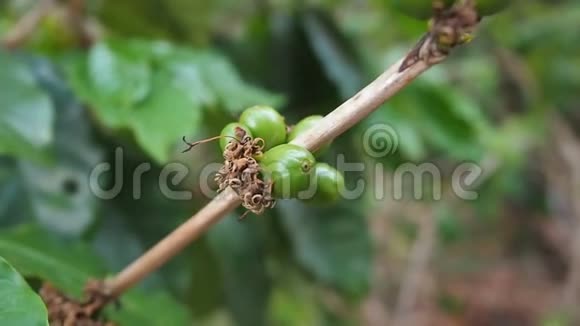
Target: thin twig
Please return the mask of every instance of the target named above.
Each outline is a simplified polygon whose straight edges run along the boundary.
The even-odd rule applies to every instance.
[[[421,61],[401,72],[397,72],[403,61],[403,58],[387,70],[371,83],[322,119],[317,123],[316,128],[312,128],[308,132],[301,134],[290,143],[292,143],[314,151],[327,142],[332,140],[340,135],[365,118],[414,79],[433,65]]]
[[[569,184],[569,195],[571,210],[574,216],[570,256],[570,265],[566,282],[563,291],[563,305],[573,314],[575,319],[578,319],[580,315],[575,309],[580,301],[580,201],[577,199],[580,198],[580,167],[577,165],[580,160],[580,143],[569,126],[560,117],[555,116],[552,126],[553,136],[556,149],[565,166],[565,171],[561,172],[568,178]]]
[[[123,270],[114,278],[107,281],[105,292],[112,297],[117,297],[152,272],[160,267],[171,258],[177,254],[190,243],[197,238],[211,226],[239,206],[241,203],[236,193],[230,187],[220,194],[183,224],[163,239],[152,248]]]
[[[447,51],[443,53],[429,51],[429,56],[420,56],[419,60],[408,66],[402,66],[405,58],[401,59],[382,74],[375,80],[317,123],[316,128],[312,128],[294,139],[291,143],[301,146],[311,151],[315,151],[321,146],[337,137],[362,120],[427,69],[445,59]],[[227,189],[224,196],[217,197],[188,221],[139,258],[116,277],[108,282],[108,286],[105,290],[117,297],[126,289],[136,283],[163,264],[196,238],[206,229],[240,204],[240,200],[235,195],[233,190]],[[469,33],[478,24],[476,20],[459,20],[455,18],[466,18],[460,15],[450,17],[451,28],[458,28],[455,34]],[[466,13],[475,13],[475,7],[472,1],[466,1],[463,7],[453,8],[459,12],[465,8]],[[456,41],[455,46],[462,43]]]
[[[402,59],[382,74],[374,81],[325,117],[318,122],[317,126],[293,140],[292,143],[306,148],[312,151],[328,141],[335,138],[369,115],[388,99],[433,65],[420,61],[402,72],[398,72]],[[239,205],[240,201],[234,191],[228,188],[205,207],[118,274],[107,282],[106,292],[114,297],[118,296],[169,260],[190,243],[196,239],[211,225],[225,216]]]
[[[410,255],[410,259],[405,279],[402,282],[395,310],[395,315],[393,319],[393,325],[403,325],[410,324],[409,319],[419,297],[423,283],[423,280],[435,247],[435,230],[432,213],[431,212],[424,215],[419,222],[419,232],[418,237],[413,246]]]
[[[2,46],[12,49],[20,46],[28,39],[37,28],[41,21],[50,11],[55,5],[54,0],[40,0],[34,7],[18,20],[4,36],[1,41]]]
[[[102,31],[97,21],[89,15],[87,1],[85,0],[68,0],[67,10],[68,12],[67,19],[68,17],[68,22],[72,30],[75,34],[80,46],[84,48],[88,48],[97,41],[102,38]]]

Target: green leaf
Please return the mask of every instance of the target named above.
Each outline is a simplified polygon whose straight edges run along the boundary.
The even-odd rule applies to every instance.
[[[24,203],[22,198],[23,186],[22,181],[17,169],[17,162],[15,159],[7,157],[0,157],[0,226],[2,228],[16,225],[25,222],[33,221],[33,218]]]
[[[178,25],[181,30],[186,32],[186,39],[194,44],[205,43],[211,38],[214,26],[214,20],[216,9],[221,6],[232,10],[232,3],[225,3],[217,1],[201,1],[179,0],[168,0],[164,2],[164,7],[172,18],[171,24]]]
[[[102,216],[100,216],[99,221],[98,228],[92,236],[91,243],[93,249],[101,257],[103,261],[110,270],[120,270],[132,262],[137,257],[144,253],[146,249],[144,244],[139,239],[135,230],[131,229],[122,213],[112,205],[104,205],[101,211]],[[153,279],[154,281],[157,277],[148,277],[141,285],[146,285]]]
[[[154,1],[126,0],[119,0],[117,1],[105,1],[97,6],[98,10],[97,14],[100,21],[110,30],[125,36],[140,37],[163,38],[171,38],[172,30],[174,26],[173,20],[165,9],[159,9],[164,4]]]
[[[270,281],[266,273],[266,269],[264,253],[264,244],[257,230],[258,224],[253,220],[247,220],[240,224],[238,220],[233,214],[223,219],[208,232],[210,246],[215,253],[220,265],[225,284],[226,297],[228,306],[238,325],[257,326],[266,324],[265,316],[270,288]]]
[[[178,139],[185,135],[190,133],[199,125],[201,117],[201,109],[198,102],[192,100],[187,91],[186,86],[175,83],[174,77],[167,73],[158,73],[155,79],[153,91],[149,98],[135,109],[132,120],[128,123],[134,131],[138,143],[154,158],[159,162],[166,162],[169,158],[169,151]]]
[[[149,291],[145,292],[137,290],[131,290],[121,298],[120,309],[116,310],[114,306],[107,309],[107,315],[112,321],[116,322],[120,325],[136,326],[143,325],[159,326],[172,325],[192,325],[191,316],[184,306],[166,293],[158,291]]]
[[[397,151],[399,151],[404,159],[409,159],[415,161],[422,159],[427,155],[426,141],[419,130],[417,130],[416,123],[402,112],[396,110],[394,105],[386,104],[380,109],[372,114],[357,127],[357,131],[361,134],[360,139],[364,139],[364,133],[374,126],[381,125],[385,125],[392,128],[393,134],[384,134],[385,140],[390,139],[390,144],[395,145]],[[394,158],[391,155],[385,154],[385,158],[390,161]]]
[[[72,86],[78,96],[87,103],[105,127],[116,130],[127,130],[131,131],[140,147],[160,164],[168,161],[176,143],[185,135],[191,134],[201,127],[202,111],[221,105],[234,113],[256,104],[280,104],[280,98],[243,82],[229,62],[219,55],[207,50],[196,50],[174,47],[167,43],[132,40],[112,40],[98,43],[89,51],[88,57],[82,57],[68,67],[67,73]]]
[[[59,241],[33,225],[24,225],[17,228],[0,232],[0,255],[8,258],[21,273],[27,277],[36,277],[49,282],[67,294],[80,297],[86,281],[90,278],[102,278],[106,276],[105,265],[93,252],[89,247],[82,243]],[[190,317],[186,309],[165,293],[158,291],[149,291],[146,295],[138,290],[132,290],[121,298],[121,309],[117,310],[112,307],[108,309],[113,321],[123,321],[122,325],[185,325],[189,323]]]
[[[341,204],[330,207],[312,207],[298,201],[280,201],[278,205],[282,223],[290,239],[296,259],[303,267],[323,283],[331,286],[352,297],[359,298],[365,295],[369,288],[371,271],[371,242],[368,228],[361,207],[355,203],[345,201]]]
[[[463,116],[457,113],[462,111],[455,106],[461,103],[454,103],[446,92],[452,91],[450,90],[428,86],[421,89],[418,93],[419,105],[412,109],[419,111],[421,118],[418,124],[422,131],[423,137],[430,140],[431,144],[443,149],[451,154],[460,158],[471,157],[471,153],[476,146],[473,146],[477,139],[475,127],[471,122],[466,120]]]
[[[50,282],[60,289],[75,296],[79,296],[86,280],[92,277],[101,277],[105,275],[102,262],[93,254],[89,248],[81,244],[60,242],[39,228],[31,225],[22,225],[21,227],[0,231],[0,255],[8,259],[25,277],[36,277]]]
[[[98,230],[92,240],[93,248],[105,259],[110,270],[120,270],[131,263],[147,249],[152,246],[173,230],[182,222],[182,218],[198,208],[182,205],[162,197],[158,188],[158,177],[160,169],[153,168],[152,173],[144,175],[143,186],[143,197],[140,205],[135,205],[135,201],[120,197],[103,208]],[[173,258],[161,268],[138,284],[137,288],[148,292],[154,289],[165,288],[181,301],[187,302],[195,314],[204,314],[214,309],[222,303],[222,279],[216,262],[204,238],[192,246]],[[158,216],[165,216],[161,221]]]
[[[449,205],[440,203],[436,217],[437,229],[439,241],[446,245],[456,243],[464,238],[466,232],[462,223],[459,216],[455,213]]]
[[[182,136],[189,134],[199,126],[201,113],[200,104],[190,93],[186,83],[182,82],[173,70],[165,69],[161,61],[161,66],[154,70],[154,59],[159,55],[158,50],[160,43],[130,42],[123,44],[118,42],[98,43],[90,51],[87,59],[70,67],[68,71],[69,78],[75,91],[84,101],[88,102],[99,119],[108,127],[114,129],[128,129],[134,132],[137,143],[152,157],[159,163],[167,162],[174,145]]]
[[[272,291],[269,309],[269,318],[270,324],[281,326],[304,325],[321,325],[323,320],[317,295],[316,288],[312,287],[295,269],[290,266],[285,265],[280,267],[284,270],[275,270],[276,279],[275,286]]]
[[[524,50],[540,50],[545,47],[555,49],[562,51],[574,51],[575,47],[569,45],[577,44],[580,39],[576,33],[568,33],[569,30],[574,28],[580,18],[580,8],[575,2],[571,2],[558,6],[545,5],[541,10],[535,10],[528,13],[526,20],[522,20],[515,26],[509,24],[515,28],[510,33],[506,33],[502,25],[497,26],[494,30],[498,35],[496,36],[501,39],[509,38],[510,46]],[[513,23],[513,16],[505,16],[505,22]],[[539,42],[544,46],[536,47]]]
[[[53,126],[54,114],[52,105],[49,98],[37,85],[35,78],[27,67],[13,56],[0,51],[0,65],[3,71],[0,75],[0,154],[8,154],[28,158],[34,158],[38,156],[38,152],[53,142]]]
[[[42,300],[28,285],[22,277],[11,265],[0,256],[0,325],[44,325],[49,326],[48,321],[47,310]]]
[[[10,200],[0,204],[2,220],[27,221],[35,219],[48,229],[69,236],[80,236],[94,221],[97,198],[90,192],[88,174],[101,159],[102,154],[93,139],[91,126],[84,110],[75,99],[55,70],[52,64],[45,60],[31,60],[31,70],[37,76],[38,82],[51,98],[55,106],[59,108],[54,124],[55,128],[54,141],[46,156],[51,161],[45,162],[34,162],[22,159],[6,162],[5,166],[10,172],[10,178],[4,182],[0,182],[0,192],[10,196]],[[14,223],[6,221],[9,225]]]
[[[232,64],[217,54],[211,53],[200,57],[200,66],[202,67],[204,76],[209,86],[214,90],[224,107],[233,113],[238,113],[251,106],[258,105],[266,105],[274,107],[280,107],[283,103],[283,98],[269,93],[251,85],[244,83],[235,70]]]
[[[320,10],[313,10],[305,13],[302,18],[305,33],[312,48],[329,79],[339,88],[341,97],[346,99],[352,96],[364,86],[364,82],[357,55],[352,46],[328,13]]]
[[[411,123],[407,120],[400,119],[399,121],[394,122],[400,143],[400,149],[404,156],[409,159],[414,160],[418,160],[422,158],[426,155],[427,151],[425,147],[425,141]]]
[[[176,76],[176,84],[185,86],[193,100],[199,103],[204,107],[213,107],[218,105],[218,94],[214,87],[208,82],[204,72],[204,68],[199,57],[203,57],[205,54],[201,53],[193,56],[190,52],[183,55],[176,55],[169,60],[164,60],[167,64],[167,70]]]
[[[443,151],[452,157],[463,160],[467,159],[478,160],[481,155],[481,145],[485,137],[491,129],[479,106],[464,94],[450,86],[430,81],[419,81],[408,87],[394,98],[391,104],[380,110],[387,121],[393,121],[393,127],[399,134],[397,135],[403,149],[409,157],[420,153],[419,140],[405,139],[409,127],[413,128],[427,145]],[[402,126],[399,131],[398,124]]]
[[[132,187],[128,187],[101,209],[99,228],[93,239],[93,243],[98,252],[105,258],[112,270],[119,270],[130,263],[146,249],[153,246],[182,223],[187,216],[200,208],[195,200],[176,200],[168,198],[167,194],[159,186],[159,176],[163,167],[152,166],[150,170],[141,177],[140,196],[136,201]],[[140,288],[149,290],[163,287],[180,299],[191,304],[196,313],[213,309],[221,299],[221,280],[216,264],[202,238],[201,241],[174,257],[156,272],[139,284]],[[140,157],[126,157],[123,163],[124,169],[123,179],[117,182],[132,183],[133,172],[142,162]],[[180,190],[186,185],[179,185]]]
[[[11,213],[17,215],[29,215],[22,217],[34,218],[42,225],[49,230],[70,236],[80,236],[88,229],[95,219],[95,212],[97,199],[89,189],[88,171],[81,166],[75,166],[70,160],[60,159],[58,164],[51,166],[45,166],[23,161],[19,162],[16,172],[19,176],[21,196],[17,199],[21,206],[12,208]],[[26,208],[23,213],[16,210]]]
[[[98,91],[97,96],[104,98],[108,98],[109,103],[119,109],[128,108],[142,100],[148,95],[151,85],[151,69],[146,55],[139,53],[130,53],[131,48],[125,49],[121,47],[114,49],[113,44],[105,43],[99,43],[90,50],[88,57],[88,75],[92,84],[92,88]]]

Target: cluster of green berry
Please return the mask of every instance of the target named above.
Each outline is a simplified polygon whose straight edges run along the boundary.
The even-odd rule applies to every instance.
[[[310,116],[305,118],[292,127],[286,125],[284,117],[271,107],[263,106],[255,106],[245,110],[241,115],[238,122],[229,123],[222,130],[220,136],[220,149],[225,152],[230,143],[239,141],[240,129],[245,136],[249,136],[256,140],[260,138],[263,142],[263,152],[252,152],[253,157],[260,167],[260,175],[262,180],[272,185],[271,193],[274,198],[283,199],[297,198],[311,203],[330,203],[336,201],[340,195],[340,190],[344,185],[344,179],[342,173],[325,163],[317,162],[315,156],[324,152],[331,144],[326,144],[314,153],[300,146],[289,143],[301,134],[311,128],[320,120],[323,116]]]

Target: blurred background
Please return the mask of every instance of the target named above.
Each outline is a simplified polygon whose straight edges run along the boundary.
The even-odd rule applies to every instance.
[[[123,297],[119,309],[111,308],[110,317],[123,325],[577,325],[580,296],[580,22],[580,4],[573,0],[518,1],[509,9],[482,21],[475,40],[455,51],[446,62],[429,70],[361,123],[336,139],[330,152],[320,159],[334,166],[339,155],[349,162],[364,163],[365,170],[345,175],[350,190],[362,179],[366,186],[361,196],[326,206],[313,206],[297,201],[280,201],[276,208],[261,216],[249,215],[240,223],[241,209],[226,218],[151,277]],[[44,279],[70,294],[79,294],[87,277],[105,277],[121,270],[209,201],[202,186],[212,181],[206,166],[221,162],[217,143],[202,145],[183,155],[182,135],[192,140],[218,135],[225,123],[236,121],[243,109],[256,104],[273,105],[292,124],[311,114],[327,114],[404,55],[426,30],[426,22],[402,15],[386,0],[317,1],[313,0],[114,0],[0,0],[0,252],[36,289]],[[400,198],[393,197],[393,185],[400,167],[407,163],[435,165],[441,176],[441,199],[428,179],[420,190],[407,178]],[[396,147],[385,155],[369,155],[364,132],[379,124],[390,126],[387,142]],[[168,164],[187,166],[190,173],[169,183],[169,190],[189,190],[194,194],[190,200],[169,199],[160,181]],[[462,180],[476,196],[467,200],[456,193],[453,175],[465,161],[481,168],[476,182]]]

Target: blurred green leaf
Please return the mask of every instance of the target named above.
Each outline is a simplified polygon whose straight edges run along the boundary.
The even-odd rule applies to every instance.
[[[266,325],[266,311],[270,289],[270,280],[266,272],[264,252],[264,243],[257,231],[257,224],[255,220],[248,219],[240,223],[235,215],[229,215],[212,228],[208,233],[210,246],[216,255],[219,262],[224,280],[225,293],[229,309],[238,325],[246,326],[253,326]]]
[[[324,284],[331,286],[352,297],[359,298],[365,295],[370,286],[371,266],[371,241],[366,222],[361,207],[356,203],[344,201],[340,204],[328,207],[312,207],[298,201],[280,201],[277,206],[280,213],[283,226],[288,234],[297,262]]]
[[[149,64],[147,55],[140,53],[129,53],[122,48],[114,49],[112,44],[102,43],[98,43],[91,50],[88,55],[88,63],[87,67],[92,89],[96,90],[96,96],[103,98],[107,98],[110,105],[122,109],[127,109],[143,100],[148,94],[151,88],[151,68]]]
[[[364,137],[365,132],[374,126],[385,125],[393,130],[395,134],[380,134],[387,138],[383,138],[386,140],[390,139],[390,144],[396,145],[396,150],[401,153],[402,158],[417,161],[423,159],[428,153],[427,142],[424,138],[420,130],[417,129],[415,120],[410,117],[408,111],[400,110],[396,110],[395,106],[386,103],[382,108],[372,114],[359,125],[356,129],[362,141],[366,141]],[[394,163],[392,155],[384,155],[388,159]],[[376,135],[379,136],[378,132]]]
[[[524,50],[556,49],[559,51],[569,51],[574,49],[570,44],[577,44],[580,39],[577,33],[570,33],[570,31],[575,29],[580,18],[580,7],[572,1],[568,3],[564,3],[557,6],[546,4],[540,9],[536,6],[530,6],[526,7],[522,6],[521,10],[527,11],[527,19],[521,21],[517,25],[513,25],[513,16],[505,16],[499,23],[511,21],[512,30],[507,34],[503,28],[503,25],[499,25],[494,30],[500,39],[508,39],[512,46]]]
[[[17,202],[25,204],[28,212],[11,212],[17,215],[29,214],[47,229],[69,236],[79,236],[90,227],[95,218],[96,198],[91,192],[88,185],[87,170],[73,166],[62,161],[57,165],[46,167],[27,162],[20,161],[17,172],[20,177],[21,196]]]
[[[100,148],[95,143],[91,133],[92,129],[85,111],[74,98],[50,62],[42,59],[29,60],[30,69],[41,88],[45,90],[54,104],[59,109],[53,123],[55,128],[54,140],[50,150],[45,152],[46,162],[39,162],[22,159],[6,162],[5,166],[10,172],[10,178],[0,185],[0,192],[10,196],[11,200],[0,203],[3,219],[9,219],[14,222],[4,221],[9,225],[16,221],[27,221],[35,219],[49,230],[69,236],[80,236],[94,222],[97,199],[90,191],[88,175],[101,158]]]
[[[169,280],[176,275],[182,275],[178,272],[187,273],[188,278],[182,276],[181,284],[186,283],[188,287],[182,286],[180,288],[188,290],[185,298],[196,316],[205,316],[212,312],[223,307],[224,299],[224,288],[225,286],[223,276],[220,272],[219,258],[215,254],[209,244],[208,237],[205,237],[202,241],[198,241],[195,246],[180,258],[180,263],[173,266],[173,273],[166,272],[165,277]],[[190,266],[184,269],[184,262],[188,262]],[[176,281],[174,287],[180,284]],[[185,279],[187,283],[183,281]]]
[[[169,198],[167,191],[159,186],[159,178],[164,168],[150,164],[150,170],[141,176],[138,188],[124,187],[119,194],[102,208],[98,232],[94,233],[93,243],[98,252],[104,256],[111,267],[117,270],[131,262],[147,248],[151,247],[181,224],[187,217],[200,208],[201,204],[197,198],[193,200]],[[218,267],[204,240],[200,239],[196,244],[178,254],[138,286],[144,290],[165,288],[179,299],[196,306],[191,308],[197,313],[204,313],[221,303],[221,276],[216,271]],[[118,181],[129,185],[133,184],[133,173],[139,166],[144,167],[141,155],[133,157],[126,155],[123,162],[123,179]],[[190,184],[185,181],[173,187],[173,182],[169,178],[164,184],[175,190],[191,191]]]
[[[485,120],[478,107],[471,101],[450,87],[431,85],[428,86],[424,85],[415,95],[419,101],[419,105],[415,109],[420,111],[421,117],[417,123],[425,139],[429,139],[433,145],[437,146],[459,159],[477,158],[479,151],[478,145],[480,135],[479,133],[481,125]]]
[[[2,69],[0,76],[0,154],[8,154],[26,158],[36,158],[40,150],[51,144],[54,138],[53,131],[54,114],[52,105],[48,96],[41,90],[29,68],[15,56],[0,50],[0,65]]]
[[[110,270],[120,270],[132,262],[133,260],[144,252],[146,248],[139,239],[136,230],[132,229],[126,220],[126,216],[123,216],[113,205],[104,205],[101,211],[102,216],[99,219],[98,226],[92,235],[91,240],[91,244],[97,254],[101,257],[103,261]],[[157,281],[156,275],[147,279],[139,285],[146,284],[153,279]]]
[[[527,159],[522,154],[536,144],[538,144],[545,139],[547,130],[543,123],[544,118],[544,114],[529,114],[524,116],[505,119],[501,125],[492,131],[488,131],[485,135],[483,144],[488,150],[502,160],[507,164],[517,163]],[[504,141],[507,139],[511,140],[508,142]]]
[[[263,90],[247,84],[243,82],[230,62],[214,53],[210,53],[207,55],[200,56],[200,65],[207,83],[214,91],[222,104],[232,113],[239,113],[248,107],[256,105],[267,105],[277,107],[281,106],[284,102],[282,97],[274,95]]]
[[[172,21],[183,34],[183,38],[195,44],[206,44],[211,35],[212,23],[214,23],[214,13],[216,8],[224,3],[220,1],[201,1],[179,0],[164,0],[163,2],[167,12],[171,15]],[[231,4],[229,4],[228,9],[231,8]]]
[[[68,76],[73,88],[79,97],[88,103],[96,115],[109,129],[128,129],[134,133],[137,143],[160,164],[168,161],[174,145],[184,136],[192,133],[201,127],[202,110],[212,108],[217,105],[222,105],[233,113],[239,112],[246,107],[257,104],[279,104],[281,99],[243,82],[229,62],[215,52],[174,47],[165,42],[129,41],[113,40],[96,44],[90,51],[87,58],[80,58],[79,62],[68,67]]]
[[[416,159],[427,154],[422,148],[426,145],[443,151],[454,158],[463,160],[468,159],[476,160],[481,157],[483,138],[490,133],[491,129],[485,117],[476,103],[465,95],[452,87],[445,84],[421,81],[417,81],[395,96],[389,104],[380,110],[386,123],[390,124],[395,130],[403,152],[407,158]]]
[[[564,313],[557,313],[551,312],[553,313],[548,314],[548,316],[543,317],[540,323],[541,326],[570,326],[574,324],[573,322],[573,318],[570,316]]]
[[[70,26],[67,22],[66,13],[63,11],[54,9],[41,19],[38,26],[28,42],[26,47],[36,52],[52,56],[56,56],[67,51],[78,43],[78,34]]]
[[[36,277],[50,282],[60,289],[75,296],[79,296],[86,280],[92,277],[103,277],[106,272],[101,261],[86,246],[79,244],[60,242],[44,231],[32,225],[23,225],[17,228],[0,231],[0,255],[8,259],[25,277]]]
[[[274,68],[267,69],[264,78],[266,83],[286,96],[288,100],[288,114],[294,114],[297,121],[306,114],[324,114],[328,112],[329,108],[333,107],[340,102],[339,88],[329,78],[318,56],[312,48],[303,26],[302,17],[305,11],[297,10],[289,13],[284,11],[278,12],[268,19],[269,27],[269,38],[260,44],[267,47],[262,55],[267,54],[266,59],[259,55],[252,55],[252,59],[256,57],[258,66],[267,65]]]
[[[132,290],[127,293],[121,298],[120,309],[113,307],[107,308],[107,314],[110,319],[120,325],[134,326],[145,325],[157,326],[176,325],[192,325],[191,316],[185,307],[166,293],[158,291],[145,291]]]
[[[126,36],[141,37],[147,37],[170,38],[175,27],[171,20],[171,18],[163,7],[163,1],[153,1],[149,0],[145,1],[137,0],[105,0],[98,8],[97,15],[109,29]],[[126,18],[131,16],[131,20]]]
[[[363,74],[360,69],[358,59],[353,46],[352,46],[328,13],[321,10],[308,10],[302,17],[302,22],[304,27],[305,33],[314,52],[317,56],[320,64],[324,69],[329,79],[339,88],[341,97],[347,99],[352,96],[364,86]]]
[[[69,295],[80,297],[86,281],[91,278],[102,278],[106,275],[105,264],[93,252],[89,247],[82,243],[59,241],[37,227],[30,225],[24,225],[17,228],[0,232],[0,254],[10,260],[18,270],[27,277],[36,277],[49,282]],[[123,325],[185,325],[190,318],[187,312],[181,305],[164,293],[156,291],[146,295],[137,290],[133,290],[121,298],[121,310],[110,308],[111,318],[115,321],[123,322]]]
[[[157,182],[157,178],[147,178],[143,180],[145,196],[139,205],[135,205],[135,201],[127,201],[123,198],[118,198],[116,205],[107,205],[103,208],[98,228],[92,240],[93,247],[106,262],[108,267],[112,270],[120,270],[174,229],[182,221],[182,217],[188,215],[195,208],[189,208],[185,210],[181,207],[176,207],[175,202],[163,201],[152,194],[150,182]],[[196,316],[206,314],[222,303],[222,279],[215,259],[204,238],[199,240],[192,246],[173,258],[158,271],[154,273],[138,284],[138,288],[143,291],[153,291],[164,288],[174,294],[177,299],[190,306]],[[132,209],[128,206],[140,206]],[[160,215],[166,218],[160,219]]]
[[[15,269],[0,256],[0,324],[5,325],[44,325],[48,326],[48,319],[46,307],[40,297],[30,288],[26,282]]]
[[[298,273],[289,266],[282,266],[283,270],[277,271],[276,285],[272,292],[269,309],[270,319],[271,324],[279,326],[310,325],[320,325],[322,321],[321,311],[317,299],[315,289],[311,287],[309,283],[302,279]]]
[[[451,244],[455,243],[460,240],[462,240],[465,235],[466,231],[460,220],[460,218],[447,204],[441,203],[437,212],[436,217],[437,228],[438,236],[439,240],[444,244]]]
[[[413,126],[412,122],[407,119],[400,119],[388,121],[390,125],[395,125],[400,145],[400,149],[404,157],[405,157],[411,160],[419,160],[425,157],[427,151],[425,143],[425,139],[421,137],[421,135],[417,129]]]
[[[32,216],[25,216],[27,212],[23,212],[24,207],[19,200],[22,189],[22,184],[16,168],[16,161],[5,157],[0,157],[0,226],[3,227],[12,226],[23,222],[32,220]],[[22,214],[14,214],[15,211],[20,211]]]
[[[154,82],[154,89],[149,98],[139,107],[135,108],[133,119],[129,120],[129,124],[134,132],[138,143],[158,162],[166,162],[169,158],[169,151],[178,139],[199,127],[201,120],[201,109],[198,103],[192,101],[190,96],[187,95],[184,85],[176,85],[171,75],[163,73],[158,73]]]
[[[441,293],[437,299],[437,303],[440,309],[445,312],[451,315],[460,315],[465,312],[465,302],[459,298],[452,295],[448,293]]]

